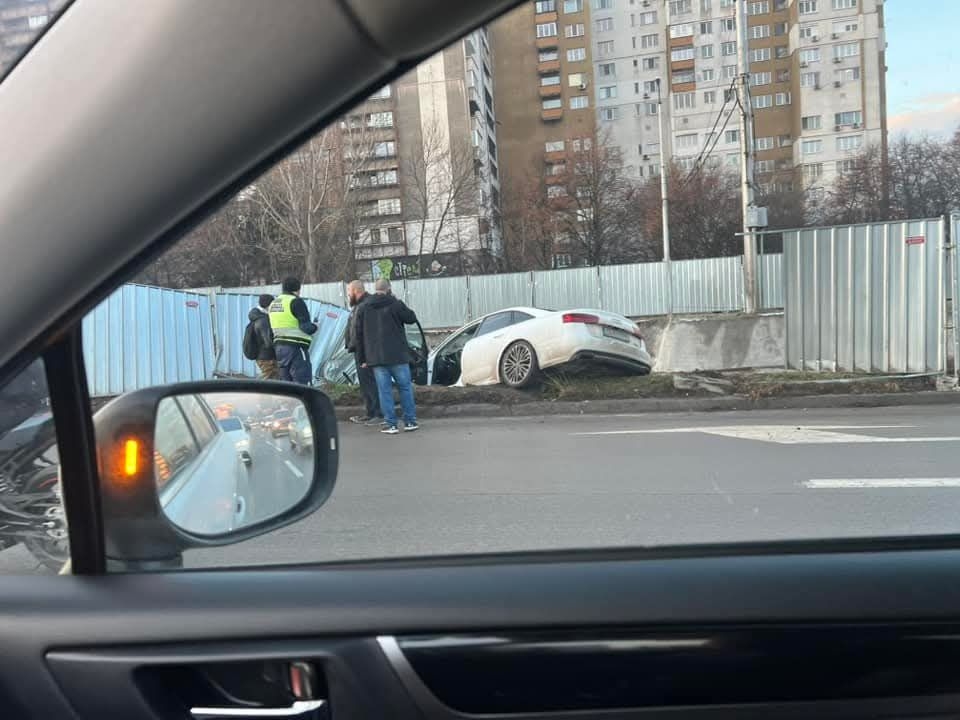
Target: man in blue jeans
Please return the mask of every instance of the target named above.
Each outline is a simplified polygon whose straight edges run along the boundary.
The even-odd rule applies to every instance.
[[[410,371],[411,352],[407,343],[404,325],[417,323],[416,314],[391,294],[389,280],[382,278],[375,285],[375,294],[359,307],[354,328],[357,366],[363,368],[372,367],[375,377],[384,421],[381,431],[386,434],[397,434],[399,430],[392,390],[393,382],[397,386],[403,413],[404,431],[409,432],[417,430],[416,409]]]

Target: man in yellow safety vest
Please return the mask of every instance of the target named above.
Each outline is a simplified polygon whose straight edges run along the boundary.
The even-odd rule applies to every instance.
[[[287,277],[282,284],[282,291],[270,305],[268,313],[273,334],[276,357],[281,379],[307,385],[311,384],[312,372],[309,350],[312,337],[318,329],[316,324],[311,321],[306,303],[299,296],[301,284],[297,278]]]

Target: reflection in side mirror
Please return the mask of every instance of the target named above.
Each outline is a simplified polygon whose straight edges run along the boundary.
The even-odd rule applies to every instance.
[[[218,393],[172,395],[161,400],[157,412],[154,439],[154,471],[164,515],[178,527],[193,534],[219,535],[278,516],[297,505],[308,492],[314,469],[312,426],[304,403],[297,398],[253,393]],[[263,417],[272,416],[268,431],[249,431],[241,417]]]
[[[217,546],[244,541],[307,517],[328,499],[334,487],[338,465],[337,427],[331,400],[319,390],[289,383],[237,380],[214,380],[148,388],[123,395],[102,408],[94,417],[108,569],[128,572],[178,567],[185,549]]]

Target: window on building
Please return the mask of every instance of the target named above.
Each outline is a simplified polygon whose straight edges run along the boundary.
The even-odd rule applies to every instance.
[[[832,32],[835,34],[845,34],[857,31],[859,26],[858,21],[851,19],[838,21],[833,23],[832,28]]]
[[[535,12],[538,14],[542,13],[555,12],[556,10],[556,4],[555,0],[537,0],[535,3]]]
[[[855,43],[847,43],[835,45],[833,49],[833,57],[839,59],[850,57],[854,57],[859,55],[859,43],[853,42]]]
[[[673,106],[675,110],[680,110],[693,109],[695,106],[695,92],[684,92],[682,93],[677,93],[673,94]]]
[[[781,69],[776,72],[776,82],[781,83],[785,83],[790,82],[791,76],[791,71],[788,69]]]
[[[556,163],[549,163],[545,166],[546,168],[546,174],[550,176],[556,176],[563,175],[566,171],[566,162],[558,162]]]
[[[645,94],[653,94],[657,92],[658,86],[658,80],[653,80],[649,81],[644,81],[643,86]]]
[[[393,215],[401,213],[401,200],[398,198],[389,198],[387,199],[379,199],[377,202],[377,214],[382,215]]]
[[[565,37],[570,38],[583,36],[585,33],[585,27],[583,23],[567,24],[564,29],[565,33]]]
[[[722,68],[722,75],[723,79],[733,79],[737,74],[737,65],[723,65]]]
[[[548,23],[540,23],[536,24],[536,37],[538,38],[553,37],[557,35],[557,22],[550,22]]]
[[[656,34],[641,35],[641,48],[646,49],[650,49],[659,47],[659,36]]]
[[[570,267],[572,264],[572,256],[567,253],[562,253],[560,254],[554,254],[552,260],[554,269],[561,269]]]
[[[561,80],[559,74],[549,74],[547,75],[542,75],[540,79],[540,86],[551,86],[560,85]]]
[[[568,87],[578,87],[582,86],[586,84],[586,77],[584,73],[569,73],[568,76]]]
[[[386,170],[377,171],[371,174],[370,181],[370,185],[396,185],[398,182],[398,169],[388,169]]]
[[[712,10],[712,4],[711,0],[700,0],[700,5],[701,15],[706,14],[710,14]]]
[[[768,174],[773,172],[775,168],[775,160],[757,160],[755,162],[754,169],[757,174]]]
[[[710,45],[704,45],[699,48],[701,58],[708,59],[714,57],[714,47],[711,43]]]
[[[597,71],[598,76],[603,77],[614,77],[616,74],[616,65],[613,61],[609,63],[602,63],[598,64]]]
[[[715,80],[716,73],[714,69],[710,68],[704,68],[700,73],[701,81],[706,82],[710,82]]]
[[[370,96],[370,99],[376,100],[377,99],[387,99],[391,97],[391,87],[389,84],[384,86]]]
[[[705,91],[703,94],[703,101],[705,105],[716,104],[716,91]]]
[[[731,17],[732,18],[725,18],[720,20],[720,28],[721,32],[732,32],[736,30],[736,23],[735,19]]]
[[[759,2],[750,2],[748,6],[748,15],[754,15],[765,14],[770,12],[770,5],[769,0],[763,0]]]
[[[378,142],[374,144],[373,153],[375,157],[392,157],[396,155],[396,146],[394,141],[386,141],[384,142]]]
[[[789,24],[786,22],[776,22],[773,27],[773,32],[774,36],[784,36],[788,34],[789,30]]]
[[[737,98],[737,91],[732,88],[728,88],[723,91],[724,93],[724,102],[736,102]]]
[[[813,140],[801,140],[801,154],[808,155],[821,153],[823,148],[823,141],[819,139]]]
[[[706,21],[700,23],[700,35],[707,35],[712,34],[713,28],[712,21]]]
[[[791,135],[779,135],[778,138],[778,144],[780,148],[789,147],[793,145],[793,139]]]
[[[835,78],[837,82],[846,82],[859,81],[861,76],[861,71],[859,66],[855,66],[857,67],[843,68],[835,71]]]
[[[821,52],[819,48],[806,48],[799,51],[799,60],[801,63],[811,64],[820,62],[821,58]]]
[[[752,39],[760,39],[770,37],[771,32],[769,24],[762,24],[760,25],[754,25],[749,27],[749,37]]]
[[[687,23],[670,26],[669,34],[672,39],[676,38],[693,36],[694,33],[692,24]]]
[[[646,11],[639,14],[639,25],[649,25],[657,23],[657,11]]]
[[[856,168],[857,163],[856,159],[844,159],[836,162],[836,169],[837,173],[841,174],[854,171]]]
[[[776,58],[781,59],[786,58],[790,55],[789,47],[785,45],[779,45],[781,46],[776,46],[774,50]]]
[[[367,117],[367,127],[393,127],[394,123],[393,112],[388,111],[382,112],[370,113]]]
[[[839,10],[852,9],[857,7],[857,0],[833,0],[832,4],[833,10]]]
[[[719,5],[721,9],[734,7],[737,0],[721,0]]]
[[[803,131],[812,130],[820,130],[822,126],[822,117],[819,115],[813,115],[809,116],[803,116],[801,120],[801,126]]]
[[[818,11],[818,0],[800,0],[798,6],[798,11],[800,15],[813,14]]]
[[[599,114],[600,120],[605,121],[614,121],[618,119],[618,107],[604,107],[599,109]]]
[[[674,62],[687,60],[691,60],[695,58],[695,50],[693,46],[683,47],[675,48],[671,50],[671,60]]]
[[[642,66],[644,70],[655,70],[659,68],[659,57],[647,57],[642,59]]]
[[[850,152],[858,150],[861,148],[863,139],[861,135],[854,135],[852,136],[844,136],[836,138],[836,146],[838,151],[845,152]]]
[[[807,164],[804,164],[802,170],[804,180],[808,182],[814,180],[819,179],[823,174],[824,167],[822,163],[811,163]]]
[[[563,0],[563,13],[572,13],[579,12],[583,10],[583,0]]]
[[[558,109],[562,107],[562,100],[559,98],[549,98],[547,99],[543,99],[541,102],[542,109],[547,110]]]
[[[800,86],[803,88],[820,88],[820,72],[803,72],[800,77]]]
[[[600,18],[595,21],[596,29],[597,32],[606,32],[613,31],[614,27],[613,18]]]
[[[721,56],[731,56],[736,55],[737,51],[737,43],[734,41],[730,41],[721,43]]]
[[[755,150],[759,151],[772,150],[775,146],[775,138],[771,137],[759,137],[755,139]]]
[[[775,106],[783,106],[790,105],[792,100],[791,93],[787,92],[779,92],[774,95]]]
[[[772,83],[772,72],[768,71],[756,72],[751,75],[750,79],[750,83],[752,87],[767,85]]]
[[[538,62],[544,62],[555,61],[559,59],[559,55],[557,49],[549,49],[547,50],[540,50],[538,53]]]
[[[675,85],[678,84],[691,83],[695,82],[695,74],[694,70],[682,70],[673,72],[671,79],[671,83]]]
[[[614,52],[614,40],[609,40],[607,41],[602,41],[597,43],[597,50],[598,56],[602,57],[612,55]]]
[[[854,125],[859,126],[862,122],[862,111],[850,111],[840,112],[835,114],[835,126],[849,126]]]
[[[565,142],[562,140],[555,141],[545,141],[545,152],[559,152],[564,151],[565,147]]]
[[[658,103],[654,102],[649,102],[644,104],[644,108],[646,116],[654,116],[658,115]],[[640,108],[639,104],[637,107]]]
[[[767,47],[763,48],[757,48],[749,50],[749,60],[751,63],[758,62],[762,62],[771,60],[772,53],[771,48]]]
[[[733,129],[735,130],[726,130],[724,135],[724,139],[727,144],[739,143],[739,130]]]
[[[819,25],[815,24],[805,24],[800,26],[799,31],[799,37],[802,39],[810,39],[818,35],[817,29]]]
[[[565,187],[561,185],[551,185],[547,187],[547,197],[553,199],[564,197],[568,195],[567,191]]]
[[[594,8],[598,10],[609,10],[613,9],[614,5],[614,0],[595,0]]]
[[[37,15],[32,15],[28,17],[28,30],[36,30],[43,27],[48,23],[49,17],[45,14],[41,14]]]
[[[599,99],[604,100],[617,98],[617,85],[611,85],[609,86],[603,86],[599,87]]]
[[[579,109],[584,109],[589,107],[589,101],[588,96],[584,95],[579,95],[570,97],[570,109],[576,110]]]
[[[577,48],[571,48],[566,50],[566,58],[568,62],[578,62],[586,60],[586,49],[582,46]]]
[[[692,0],[669,0],[669,12],[671,17],[675,17],[680,15],[687,14],[692,12]]]
[[[754,109],[765,109],[773,106],[773,99],[771,95],[757,95],[752,97]]]

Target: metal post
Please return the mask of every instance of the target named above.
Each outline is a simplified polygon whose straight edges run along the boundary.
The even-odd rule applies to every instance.
[[[754,206],[754,157],[753,110],[749,95],[749,84],[750,78],[747,4],[746,0],[738,0],[735,16],[736,20],[738,44],[738,93],[740,109],[740,129],[742,150],[741,157],[741,192],[744,240],[744,255],[743,264],[745,312],[749,314],[757,313],[756,254],[755,238],[750,223],[750,213]]]
[[[662,206],[662,229],[664,270],[666,274],[667,294],[667,311],[670,316],[674,311],[673,300],[673,281],[670,245],[668,183],[667,171],[666,148],[664,141],[664,117],[660,77],[657,82],[658,108],[658,123],[660,158],[660,179]]]

